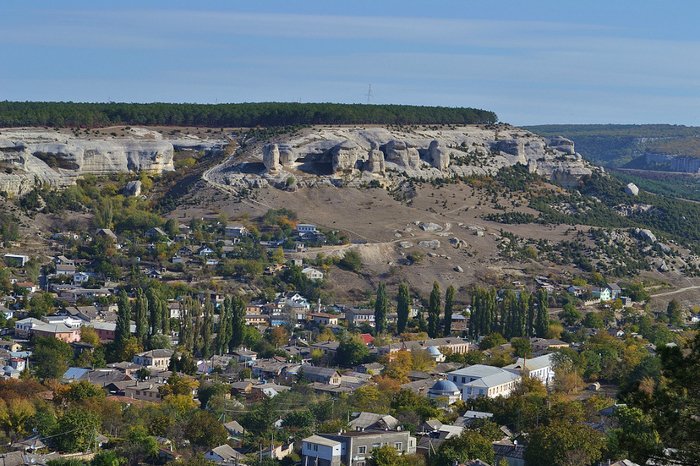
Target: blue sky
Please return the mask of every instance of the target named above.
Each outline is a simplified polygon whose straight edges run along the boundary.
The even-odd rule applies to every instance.
[[[519,125],[554,123],[662,123],[699,125],[700,95],[700,3],[681,1],[529,1],[344,1],[137,1],[105,2],[72,0],[23,2],[7,0],[0,5],[0,100],[167,102],[207,103],[269,101],[367,103],[368,86],[372,86],[372,103],[459,106],[470,106],[496,111],[501,121]]]

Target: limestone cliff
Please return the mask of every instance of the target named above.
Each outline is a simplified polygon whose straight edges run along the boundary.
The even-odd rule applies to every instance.
[[[12,194],[22,195],[30,191],[37,183],[54,187],[64,187],[73,184],[78,177],[85,174],[104,175],[121,172],[138,172],[161,173],[174,170],[173,161],[173,143],[153,137],[111,139],[107,140],[81,138],[48,130],[23,130],[13,129],[0,132],[0,163],[3,169],[0,173],[0,189]]]
[[[493,174],[503,167],[522,164],[530,170],[566,187],[574,186],[583,177],[591,174],[596,168],[576,154],[573,142],[561,137],[546,139],[519,128],[506,125],[472,125],[459,127],[416,127],[404,128],[351,126],[341,127],[312,127],[282,138],[272,146],[263,141],[248,147],[245,152],[230,159],[220,167],[210,170],[206,175],[207,180],[236,188],[238,186],[283,186],[288,176],[294,176],[299,187],[325,185],[357,185],[375,180],[391,185],[397,173],[424,179]],[[255,173],[250,167],[262,160],[267,170]],[[282,146],[286,155],[282,163]],[[276,149],[279,155],[272,155]]]

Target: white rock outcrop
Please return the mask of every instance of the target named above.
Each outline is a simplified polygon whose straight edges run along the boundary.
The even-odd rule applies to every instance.
[[[142,185],[141,181],[137,180],[135,181],[128,182],[122,192],[126,197],[135,196],[139,196],[141,193]]]
[[[432,165],[442,171],[446,170],[449,166],[450,162],[450,157],[451,151],[446,149],[439,141],[433,140],[430,144],[428,150],[430,160]]]
[[[628,183],[625,188],[625,192],[629,195],[636,196],[639,194],[639,188],[633,183]]]
[[[420,168],[420,155],[416,147],[411,143],[406,141],[392,140],[385,145],[385,154],[386,160],[390,161],[407,168]]]
[[[280,169],[280,157],[279,148],[277,144],[268,144],[263,147],[263,163],[266,169],[271,172],[275,172]]]

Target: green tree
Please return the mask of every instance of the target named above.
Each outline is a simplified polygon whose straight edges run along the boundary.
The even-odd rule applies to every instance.
[[[601,457],[602,451],[605,446],[604,436],[590,426],[577,422],[569,422],[556,420],[549,425],[542,425],[532,430],[528,439],[528,447],[525,453],[525,461],[527,466],[573,466],[577,465],[584,466],[598,461]]]
[[[36,363],[36,374],[40,377],[46,379],[52,378],[59,379],[68,370],[68,366],[73,356],[73,351],[69,344],[60,340],[50,337],[42,337],[34,336],[34,352],[33,357]]]
[[[344,367],[352,367],[363,362],[369,358],[370,354],[369,350],[363,342],[356,338],[348,338],[340,342],[337,350],[336,359],[337,364]]]
[[[580,320],[582,316],[580,312],[571,304],[565,304],[562,310],[558,316],[569,326],[573,325]]]
[[[229,352],[237,349],[240,345],[244,343],[245,331],[246,333],[245,318],[246,308],[245,303],[242,298],[235,296],[232,300],[232,312],[231,333],[231,337],[229,345]],[[256,331],[255,333],[260,333]]]
[[[681,326],[683,323],[682,307],[681,306],[677,299],[674,299],[670,301],[667,307],[667,314],[670,324],[676,326]]]
[[[359,271],[362,265],[362,261],[360,256],[358,252],[350,250],[346,252],[343,258],[338,264],[351,271],[355,272]]]
[[[433,288],[429,299],[428,320],[428,336],[431,338],[436,338],[439,336],[440,320],[440,290],[438,282],[434,281]]]
[[[115,331],[114,346],[117,348],[122,348],[131,336],[130,330],[131,304],[127,296],[126,291],[122,289],[119,294],[117,303],[118,307],[117,320]]]
[[[86,451],[90,443],[94,442],[94,438],[101,424],[101,419],[99,413],[79,406],[74,406],[66,411],[59,419],[54,434],[53,440],[60,451],[67,452]]]
[[[148,318],[148,303],[142,289],[137,287],[136,292],[136,296],[134,309],[135,313],[135,317],[136,337],[142,344],[146,344],[146,337],[149,333]]]
[[[397,333],[401,334],[405,331],[410,313],[410,306],[411,304],[408,284],[404,282],[399,285],[397,300]]]
[[[453,464],[453,461],[460,463],[475,459],[479,459],[492,465],[494,458],[494,452],[491,440],[474,431],[465,431],[458,437],[453,437],[442,442],[438,448],[437,454],[429,460],[432,466],[440,466]]]
[[[546,338],[546,336],[549,326],[548,303],[549,299],[547,291],[543,288],[540,288],[537,292],[537,313],[535,325],[535,332],[538,338]]]
[[[377,291],[377,297],[375,303],[375,326],[377,335],[384,333],[386,329],[386,318],[388,311],[388,300],[385,283],[380,282]]]
[[[602,329],[606,326],[601,316],[596,312],[588,312],[584,317],[582,321],[582,326],[589,328]]]
[[[527,338],[515,338],[511,340],[511,345],[513,349],[514,356],[518,357],[523,358],[531,356],[533,350],[532,346],[530,342]]]
[[[445,299],[444,316],[444,336],[450,335],[451,331],[452,320],[453,306],[454,301],[455,289],[453,285],[449,285],[446,291]]]

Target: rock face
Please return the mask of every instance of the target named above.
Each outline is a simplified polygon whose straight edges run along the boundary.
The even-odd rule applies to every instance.
[[[280,167],[280,156],[279,149],[277,144],[269,144],[263,147],[263,162],[265,166],[268,171],[273,172],[277,171]]]
[[[145,140],[119,139],[107,141],[64,138],[60,142],[53,133],[54,140],[49,142],[48,137],[35,137],[36,142],[29,142],[6,139],[0,140],[0,161],[12,167],[11,174],[9,169],[0,175],[0,189],[16,195],[26,194],[38,183],[54,187],[63,187],[72,185],[79,176],[87,174],[104,175],[113,173],[138,172],[161,173],[174,170],[173,159],[173,145],[169,142],[161,140]]]
[[[386,160],[393,162],[405,168],[420,168],[420,154],[414,145],[406,141],[392,140],[385,145],[385,152]]]
[[[376,148],[376,144],[374,144],[368,155],[368,159],[364,166],[364,170],[371,173],[376,174],[384,174],[385,168],[384,154]]]
[[[279,163],[283,166],[292,166],[296,162],[297,158],[295,153],[291,146],[279,144],[278,146],[279,158]]]
[[[551,138],[549,141],[548,146],[553,149],[563,153],[567,155],[575,155],[574,142],[570,140],[560,136],[559,137]]]
[[[432,165],[442,171],[446,170],[449,166],[450,162],[450,157],[451,151],[447,150],[441,145],[439,141],[434,140],[430,143],[428,151],[430,160]]]
[[[336,172],[356,169],[359,161],[364,161],[367,157],[367,151],[364,151],[359,145],[352,141],[346,140],[332,149],[332,161],[333,171]]]
[[[655,236],[650,230],[646,229],[641,229],[637,228],[636,230],[635,228],[635,234],[641,238],[641,239],[646,240],[652,243],[656,243],[657,242],[657,238]]]
[[[639,192],[639,188],[633,183],[626,184],[625,191],[628,195],[637,196]]]
[[[141,181],[137,180],[138,181],[132,181],[128,183],[122,191],[124,195],[128,197],[131,196],[140,196],[142,187]]]

